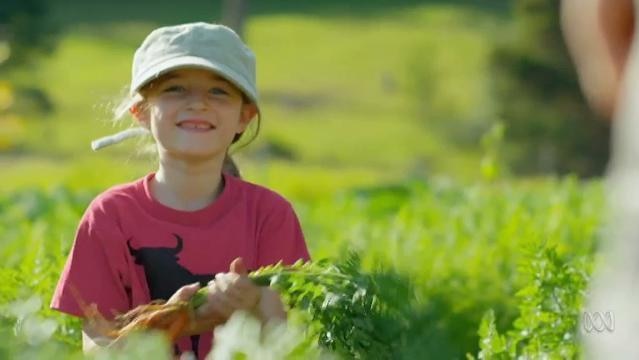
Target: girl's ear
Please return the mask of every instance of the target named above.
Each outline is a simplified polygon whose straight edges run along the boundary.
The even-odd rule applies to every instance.
[[[239,129],[238,133],[246,131],[245,130],[257,113],[257,106],[252,103],[247,103],[242,105],[242,108],[240,116],[240,120]]]
[[[139,124],[145,128],[149,129],[150,127],[150,119],[148,113],[148,112],[142,103],[136,103],[129,108],[129,111],[133,117],[137,120]]]

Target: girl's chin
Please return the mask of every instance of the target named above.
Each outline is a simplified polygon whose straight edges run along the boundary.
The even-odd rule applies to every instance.
[[[164,156],[171,158],[182,160],[191,160],[200,162],[203,161],[211,161],[216,160],[220,158],[224,158],[226,152],[222,151],[217,151],[210,149],[175,149],[173,150],[168,150],[164,152]]]

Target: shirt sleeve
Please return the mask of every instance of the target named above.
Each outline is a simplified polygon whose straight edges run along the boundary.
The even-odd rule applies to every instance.
[[[289,202],[285,202],[284,204],[271,211],[266,217],[259,234],[257,263],[258,267],[274,264],[280,261],[289,265],[301,259],[307,262],[310,258],[301,227],[298,218]]]
[[[76,316],[85,317],[79,302],[81,301],[89,305],[95,303],[102,315],[109,319],[113,317],[115,312],[121,313],[129,309],[130,303],[126,281],[126,259],[121,248],[124,240],[113,210],[109,212],[102,202],[94,200],[85,213],[79,224],[73,245],[56,288],[50,305],[53,309]]]

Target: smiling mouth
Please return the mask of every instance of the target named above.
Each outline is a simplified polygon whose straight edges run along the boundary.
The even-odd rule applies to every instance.
[[[185,120],[185,121],[178,122],[177,127],[187,130],[196,131],[206,131],[215,129],[215,126],[205,121],[199,120]]]

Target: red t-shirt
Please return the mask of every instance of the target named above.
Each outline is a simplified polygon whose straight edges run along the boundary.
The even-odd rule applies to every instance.
[[[113,187],[96,197],[89,206],[80,222],[72,249],[58,283],[51,304],[51,308],[76,316],[83,316],[73,292],[73,287],[87,304],[95,303],[102,314],[109,318],[155,299],[167,299],[181,286],[199,281],[204,284],[220,272],[228,272],[231,261],[237,257],[242,257],[249,270],[281,261],[290,265],[298,259],[308,260],[309,256],[298,219],[290,203],[273,191],[225,174],[223,190],[216,200],[205,208],[195,211],[179,211],[161,204],[152,197],[149,185],[154,173],[134,182]],[[193,351],[202,359],[211,350],[212,333],[178,340],[175,352]]]

